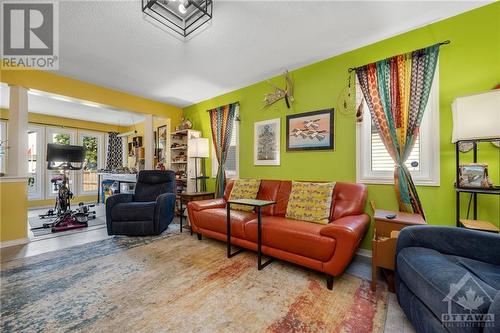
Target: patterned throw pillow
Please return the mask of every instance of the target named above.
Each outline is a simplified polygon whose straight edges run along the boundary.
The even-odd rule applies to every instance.
[[[229,199],[233,200],[238,199],[256,199],[260,186],[260,179],[237,179],[234,183]],[[254,207],[235,204],[231,204],[231,209],[245,211],[253,211]]]
[[[287,218],[323,224],[329,223],[330,210],[332,201],[332,195],[335,184],[334,182],[324,183],[298,182],[293,181],[292,184],[292,188],[287,207],[286,216]]]

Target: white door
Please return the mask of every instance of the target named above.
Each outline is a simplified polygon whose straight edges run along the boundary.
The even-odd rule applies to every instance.
[[[98,182],[97,171],[103,168],[105,159],[104,152],[105,154],[104,143],[104,134],[97,132],[85,132],[79,131],[78,136],[78,145],[83,145],[85,148],[85,162],[82,171],[78,173],[78,193],[81,195],[88,195],[97,194],[98,186]]]
[[[6,170],[7,164],[7,122],[3,121],[0,121],[0,172],[5,174],[8,171]]]

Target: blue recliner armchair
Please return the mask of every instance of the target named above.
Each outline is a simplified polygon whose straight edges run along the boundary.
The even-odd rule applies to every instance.
[[[176,196],[174,192],[175,184],[175,173],[171,171],[145,170],[138,173],[135,194],[117,194],[110,197],[106,200],[106,216],[107,230],[109,235],[119,235],[138,236],[157,235],[163,232],[173,220]]]
[[[405,227],[399,234],[396,253],[396,292],[399,304],[410,321],[419,333],[452,332],[471,332],[496,333],[500,332],[500,235],[452,227],[424,226]]]

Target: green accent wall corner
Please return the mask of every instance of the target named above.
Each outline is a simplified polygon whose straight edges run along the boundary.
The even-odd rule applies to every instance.
[[[455,154],[451,138],[452,125],[451,104],[454,98],[491,89],[500,82],[500,3],[496,2],[463,14],[315,63],[290,72],[295,85],[295,101],[289,111],[282,100],[266,110],[261,110],[263,97],[272,88],[264,81],[184,108],[184,116],[192,121],[195,129],[202,131],[204,137],[211,138],[209,120],[206,110],[236,101],[240,102],[240,132],[239,175],[243,178],[310,180],[356,181],[356,123],[354,115],[345,115],[336,111],[336,151],[298,152],[285,152],[285,125],[286,115],[334,107],[338,110],[339,96],[347,81],[349,67],[354,67],[430,45],[445,40],[451,40],[451,44],[442,47],[440,52],[439,69],[440,137],[434,140],[440,140],[440,186],[417,186],[429,224],[455,226],[454,170]],[[253,166],[253,138],[254,122],[281,117],[281,166]],[[375,200],[378,208],[397,209],[397,202],[392,185],[369,185],[369,200]],[[479,218],[490,221],[498,225],[500,220],[500,196],[479,196]],[[489,164],[490,176],[495,184],[500,184],[499,150],[488,144],[481,144],[479,158]],[[362,248],[369,249],[373,233],[373,224],[362,242]],[[270,80],[281,85],[283,80],[280,76]],[[209,176],[211,163],[206,163]],[[213,178],[207,186],[213,188]],[[466,211],[466,196],[462,209]],[[472,157],[464,155],[464,161]],[[371,211],[367,203],[366,212]]]

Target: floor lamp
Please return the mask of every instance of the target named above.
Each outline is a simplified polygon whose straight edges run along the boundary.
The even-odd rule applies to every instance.
[[[190,140],[189,145],[188,151],[189,157],[195,159],[195,177],[193,178],[195,181],[195,191],[198,192],[198,191],[205,192],[206,190],[206,179],[208,178],[205,174],[205,158],[209,157],[209,145],[208,138],[196,138]],[[200,174],[198,174],[198,160],[200,160]],[[198,187],[198,180],[200,180],[200,187]]]

